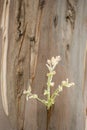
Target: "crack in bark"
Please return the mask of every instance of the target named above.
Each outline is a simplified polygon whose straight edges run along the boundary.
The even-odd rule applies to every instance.
[[[46,1],[44,0],[39,0],[39,5],[40,9],[43,9],[46,3]]]
[[[21,105],[23,98],[22,100],[23,92],[24,87],[23,89],[24,83],[24,70],[23,66],[24,60],[26,58],[21,57],[23,58],[20,58],[20,54],[17,60],[16,71],[16,101],[17,115],[17,130],[19,130],[23,129],[24,125],[24,111],[23,113],[21,110]],[[24,110],[23,106],[24,108],[25,106],[25,105],[23,105],[22,110],[23,108],[23,112]]]
[[[26,34],[27,24],[27,22],[25,25],[25,5],[24,0],[19,0],[17,3],[17,18],[16,16],[17,24],[17,34],[16,38],[17,37],[16,41],[19,43],[19,47],[17,56],[16,60],[16,64],[15,68],[16,72],[16,101],[17,117],[17,130],[22,130],[24,126],[24,115],[25,107],[24,103],[25,105],[24,100],[26,100],[22,98],[23,94],[24,80],[24,69],[23,65],[24,66],[23,64],[25,59],[25,57],[21,56],[21,53],[22,49]],[[21,109],[21,104],[23,105]]]
[[[71,4],[70,0],[67,0],[67,6],[66,19],[67,22],[70,21],[72,28],[73,30],[74,28],[76,16],[76,12],[75,7],[76,5]],[[76,3],[77,3],[77,2],[76,1]]]
[[[58,15],[55,15],[53,22],[54,22],[54,26],[56,29],[56,27],[58,23]]]
[[[23,29],[24,31],[23,27],[25,23],[25,4],[23,0],[19,0],[18,3],[18,8],[17,21],[18,27],[17,25],[18,36],[17,40],[20,40],[21,36],[23,36],[24,33]]]
[[[22,46],[24,42],[26,31],[27,27],[27,23],[25,26],[25,27],[22,39],[20,45],[18,54],[18,58],[19,60],[21,50],[22,48]]]

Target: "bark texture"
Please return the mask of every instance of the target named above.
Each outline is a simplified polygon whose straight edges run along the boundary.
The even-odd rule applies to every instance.
[[[57,73],[54,79],[56,86],[68,77],[70,81],[75,82],[75,87],[68,89],[64,89],[64,90],[57,99],[55,104],[51,111],[50,121],[49,123],[48,130],[86,130],[87,128],[86,124],[87,112],[87,6],[87,0],[0,0],[0,89],[1,92],[0,97],[0,126],[2,130],[47,130],[46,122],[47,124],[47,111],[44,105],[34,100],[25,101],[25,97],[23,94],[23,90],[28,88],[29,83],[32,87],[32,93],[38,93],[39,97],[43,98],[43,91],[46,86],[47,76],[46,78],[47,69],[45,65],[47,60],[53,56],[59,55],[63,58],[56,70]]]

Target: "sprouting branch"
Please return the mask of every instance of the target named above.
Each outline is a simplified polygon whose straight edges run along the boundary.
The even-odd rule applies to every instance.
[[[27,100],[32,98],[37,100],[44,104],[47,108],[49,110],[51,107],[55,102],[56,97],[58,96],[61,91],[63,91],[63,87],[70,87],[74,85],[74,84],[72,81],[70,84],[67,78],[66,80],[61,82],[61,85],[58,85],[57,89],[51,94],[51,88],[54,87],[54,82],[51,80],[53,80],[53,76],[56,74],[55,69],[55,68],[61,59],[60,56],[58,56],[54,58],[53,56],[51,59],[52,60],[47,60],[47,64],[46,65],[49,71],[47,74],[47,88],[48,89],[44,90],[44,95],[46,96],[46,100],[42,99],[39,98],[37,94],[32,94],[31,90],[31,86],[29,86],[28,90],[24,90],[23,94],[27,95],[26,96],[26,98]]]

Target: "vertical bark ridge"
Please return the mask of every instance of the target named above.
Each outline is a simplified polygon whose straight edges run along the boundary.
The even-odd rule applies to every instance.
[[[40,35],[41,19],[42,19],[42,8],[41,10],[40,5],[38,10],[36,24],[35,32],[35,36],[33,38],[35,39],[31,40],[30,38],[31,52],[31,56],[30,60],[31,58],[30,63],[30,83],[31,85],[35,77],[36,68],[37,64],[38,52],[39,47]]]
[[[87,41],[86,44],[86,48],[84,54],[85,52],[84,57],[84,77],[83,81],[84,79],[83,84],[84,88],[83,89],[84,103],[84,107],[85,117],[85,130],[87,130]]]
[[[17,21],[16,30],[16,41],[18,44],[17,49],[18,47],[18,51],[16,59],[15,72],[16,70],[16,92],[15,90],[16,96],[16,102],[17,118],[17,130],[23,130],[24,128],[24,121],[25,105],[25,100],[23,96],[24,84],[25,84],[24,81],[25,77],[24,79],[24,65],[26,58],[26,54],[24,53],[23,52],[25,46],[26,36],[27,26],[27,22],[25,20],[25,2],[24,0],[21,0],[17,1],[17,3],[16,8],[17,6],[16,12],[17,10],[16,15],[16,23]]]
[[[3,10],[2,21],[1,25],[2,29],[2,55],[1,70],[1,87],[2,101],[3,105],[6,115],[10,114],[8,112],[8,107],[7,92],[7,77],[6,79],[7,73],[7,59],[8,45],[8,34],[9,20],[9,12],[10,0],[5,0],[4,3]]]

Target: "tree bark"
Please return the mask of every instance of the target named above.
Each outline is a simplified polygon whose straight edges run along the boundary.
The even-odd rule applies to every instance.
[[[63,91],[57,99],[51,114],[48,130],[86,130],[86,114],[87,106],[86,102],[87,92],[86,94],[87,86],[87,66],[86,68],[87,60],[87,41],[86,37],[87,33],[87,0],[41,0],[0,0],[0,84],[1,92],[0,97],[2,97],[2,101],[0,100],[2,104],[0,110],[0,114],[2,118],[0,118],[0,125],[2,128],[2,130],[7,129],[16,130],[46,130],[47,114],[45,106],[43,104],[39,103],[34,100],[25,101],[25,97],[23,94],[23,90],[28,88],[29,84],[32,86],[32,93],[38,93],[39,97],[43,98],[43,91],[46,86],[47,77],[46,76],[47,70],[45,65],[47,60],[53,56],[61,55],[62,60],[56,70],[57,73],[54,79],[56,87],[61,81],[67,78],[71,81],[75,82],[75,87],[68,89],[64,89]],[[6,128],[3,123],[1,122],[6,122]]]

